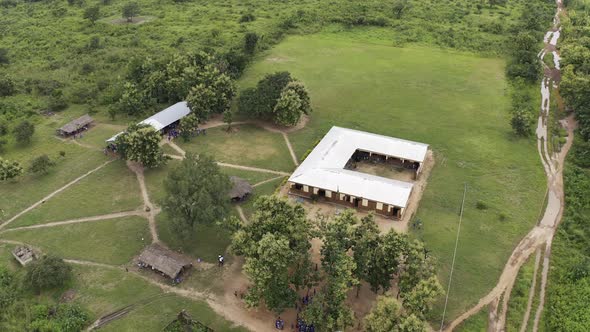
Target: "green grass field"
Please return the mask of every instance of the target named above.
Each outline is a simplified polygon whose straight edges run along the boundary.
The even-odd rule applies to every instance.
[[[222,127],[209,129],[206,136],[199,136],[187,143],[180,140],[176,143],[187,152],[200,153],[205,153],[214,157],[217,161],[234,164],[264,168],[281,171],[292,171],[295,167],[283,138],[279,134],[269,132],[259,127],[252,125],[233,126],[236,131],[229,133]]]
[[[144,246],[151,243],[151,239],[146,219],[139,217],[127,217],[118,219],[37,229],[12,231],[1,234],[0,238],[20,241],[40,248],[43,252],[70,259],[78,259],[110,264],[124,264],[130,261],[132,257],[138,254]]]
[[[534,272],[535,254],[532,254],[527,261],[520,269],[509,299],[506,320],[506,331],[519,331],[521,327],[522,322],[526,309],[529,297],[531,284],[533,279]],[[531,316],[534,317],[537,306],[531,306]],[[540,285],[536,283],[535,294],[538,294]],[[538,277],[541,273],[538,270]],[[530,329],[533,326],[529,326]]]
[[[139,186],[135,174],[127,168],[124,162],[119,160],[112,163],[83,179],[38,207],[25,214],[14,221],[8,227],[18,227],[77,218],[134,210],[142,206]]]
[[[456,328],[456,332],[486,332],[488,327],[488,316],[487,307],[486,307],[476,314],[465,321]],[[434,325],[437,326],[439,325]]]
[[[381,34],[370,34],[361,28],[359,35],[326,33],[310,36],[293,36],[262,56],[247,72],[240,84],[242,88],[254,85],[264,74],[285,69],[305,83],[310,90],[314,112],[306,128],[289,135],[299,157],[333,125],[338,125],[428,143],[435,154],[436,163],[416,216],[424,222],[424,230],[413,235],[423,239],[439,263],[439,278],[446,287],[464,185],[468,187],[465,212],[447,318],[451,319],[476,301],[493,287],[512,249],[536,221],[543,202],[545,181],[533,141],[516,139],[512,136],[508,118],[504,60],[470,54],[424,47],[393,48]],[[443,308],[439,304],[431,317],[435,322],[439,318]],[[476,209],[476,202],[481,202],[487,207],[484,211]]]

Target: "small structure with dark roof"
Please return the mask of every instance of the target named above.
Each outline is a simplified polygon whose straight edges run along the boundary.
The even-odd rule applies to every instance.
[[[23,266],[24,266],[31,262],[35,259],[35,254],[33,250],[29,247],[27,246],[20,246],[15,248],[12,252],[13,255],[16,260]]]
[[[152,244],[145,248],[140,255],[138,260],[140,264],[149,267],[162,273],[172,279],[176,279],[185,269],[190,268],[192,264],[190,259],[178,253],[163,247],[157,244]]]
[[[245,201],[252,192],[253,188],[247,181],[241,178],[234,176],[230,176],[230,180],[232,184],[232,187],[228,194],[229,198],[234,202]]]
[[[87,114],[86,114],[68,123],[57,130],[57,134],[66,137],[83,131],[87,129],[90,124],[95,120]]]

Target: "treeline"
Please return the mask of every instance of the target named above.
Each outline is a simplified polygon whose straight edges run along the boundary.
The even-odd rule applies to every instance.
[[[539,112],[537,104],[530,94],[530,85],[537,85],[542,76],[542,66],[538,56],[544,34],[552,19],[553,7],[549,7],[544,4],[527,7],[522,10],[519,21],[514,30],[514,36],[508,41],[506,46],[509,51],[509,59],[506,68],[506,74],[511,84],[511,118],[510,125],[517,136],[526,137],[532,134],[535,122]]]
[[[544,323],[547,331],[587,331],[590,324],[590,191],[590,33],[587,28],[590,24],[590,7],[586,1],[571,0],[565,2],[568,7],[568,16],[562,18],[562,34],[561,49],[562,63],[562,80],[560,86],[560,92],[568,109],[573,110],[579,125],[573,147],[570,153],[564,173],[565,185],[565,209],[560,226],[554,239],[547,295],[547,302],[544,313]]]
[[[284,310],[298,304],[301,294],[307,294],[312,299],[301,304],[302,316],[306,324],[313,324],[317,331],[332,331],[343,330],[356,324],[353,312],[346,302],[351,290],[357,288],[357,297],[362,282],[366,282],[373,292],[384,294],[389,291],[395,281],[399,290],[397,296],[383,295],[365,322],[366,330],[374,332],[396,331],[427,331],[426,319],[434,301],[444,292],[435,275],[433,258],[428,255],[422,243],[394,230],[381,234],[372,214],[359,220],[353,210],[348,210],[330,220],[321,216],[314,222],[309,220],[304,209],[299,205],[294,206],[275,196],[263,196],[254,203],[256,211],[247,225],[241,225],[233,236],[231,249],[235,255],[245,256],[244,270],[251,283],[244,298],[248,306],[258,306],[263,303],[271,310],[279,314]],[[314,237],[322,240],[320,267],[311,260],[311,241]]]
[[[72,280],[72,268],[61,259],[51,256],[46,256],[29,264],[24,272],[18,271],[13,272],[4,266],[0,265],[0,312],[0,331],[53,331],[74,332],[81,331],[90,321],[90,317],[87,311],[76,303],[55,303],[36,297],[42,291],[49,291],[60,290]]]

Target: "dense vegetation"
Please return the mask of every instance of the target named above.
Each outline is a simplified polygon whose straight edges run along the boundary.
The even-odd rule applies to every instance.
[[[565,181],[566,206],[562,221],[553,243],[552,262],[545,315],[545,326],[548,331],[586,331],[590,323],[590,308],[587,301],[590,296],[590,225],[590,69],[590,35],[587,28],[590,23],[590,7],[587,1],[573,0],[568,2],[568,17],[563,21],[562,64],[562,79],[560,91],[568,107],[574,111],[580,126],[564,173]]]

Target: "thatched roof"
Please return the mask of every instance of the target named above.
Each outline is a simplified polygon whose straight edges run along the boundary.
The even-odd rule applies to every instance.
[[[176,278],[183,268],[192,265],[190,259],[180,254],[156,244],[152,244],[144,249],[139,257],[139,261],[148,265],[172,278]]]
[[[252,193],[253,187],[245,180],[241,178],[234,176],[230,176],[230,180],[232,184],[232,189],[229,191],[228,196],[232,199],[241,199],[248,195]]]
[[[72,121],[63,126],[59,129],[59,131],[65,134],[70,134],[75,132],[81,128],[93,122],[93,118],[88,115],[87,113],[79,118]]]

